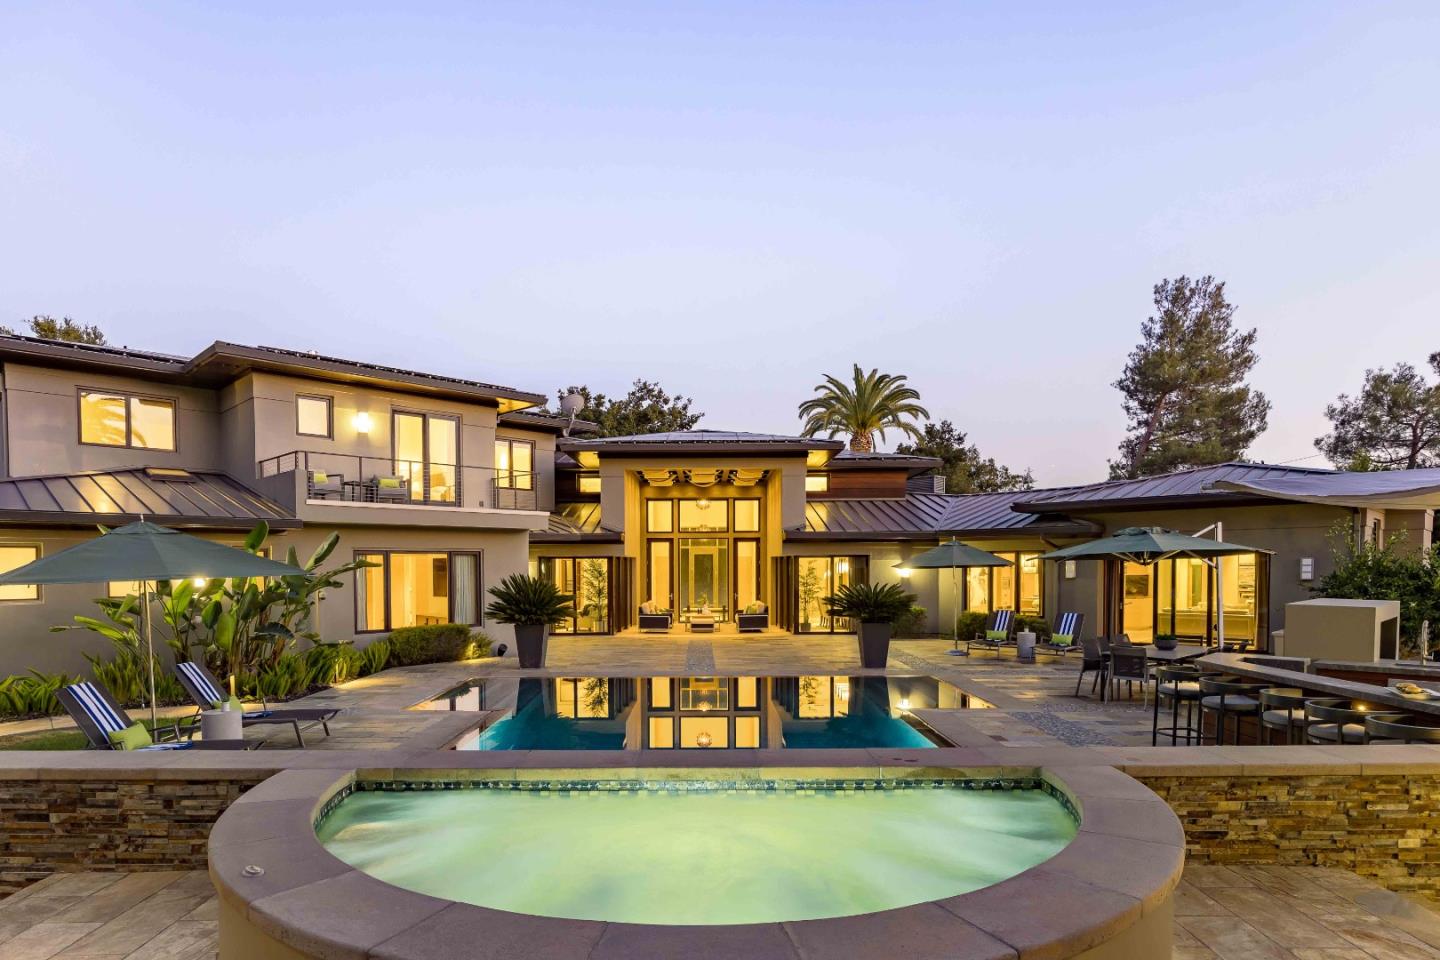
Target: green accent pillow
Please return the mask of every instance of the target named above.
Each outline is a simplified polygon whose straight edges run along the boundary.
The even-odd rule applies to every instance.
[[[985,635],[988,640],[995,641],[1004,641],[1008,639],[1008,635],[1007,631],[999,630],[987,630]]]
[[[380,488],[387,489],[398,489],[402,486],[400,478],[388,477],[379,478],[378,484]]]
[[[1074,641],[1073,635],[1057,634],[1053,634],[1051,638],[1051,644],[1055,646],[1066,647],[1073,645]]]
[[[324,484],[328,482],[328,474],[320,471],[312,471],[312,478],[314,483],[319,484]]]
[[[238,696],[232,695],[228,700],[230,710],[238,712],[243,712],[243,706]],[[214,701],[211,705],[212,710],[223,710],[225,706],[225,701]]]
[[[120,731],[107,733],[107,737],[112,746],[120,750],[137,750],[152,745],[153,740],[148,730],[141,723],[136,723]]]
[[[763,602],[756,601],[748,604],[742,612],[746,614],[760,614],[765,612],[766,608]]]

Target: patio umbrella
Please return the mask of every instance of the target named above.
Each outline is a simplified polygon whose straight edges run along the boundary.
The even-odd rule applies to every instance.
[[[150,624],[150,582],[194,578],[222,578],[306,576],[303,569],[140,520],[1,575],[0,586],[102,582],[110,580],[140,580],[142,585],[145,635],[150,667],[149,688],[152,725],[156,716],[153,640]]]
[[[1205,537],[1189,535],[1158,527],[1134,527],[1120,530],[1113,535],[1044,554],[1040,559],[1060,561],[1093,558],[1098,559],[1113,558],[1148,566],[1163,560],[1179,557],[1200,559],[1216,570],[1217,590],[1223,594],[1220,567],[1216,561],[1221,557],[1249,553],[1273,553],[1262,549]],[[1224,602],[1216,602],[1218,641],[1223,648],[1224,630]]]
[[[1011,566],[1011,562],[988,552],[962,543],[952,537],[952,539],[895,566],[899,569],[950,569],[952,574],[952,585],[955,591],[955,612],[954,635],[956,648],[952,653],[958,654],[958,626],[960,614],[959,592],[957,571],[961,568]]]

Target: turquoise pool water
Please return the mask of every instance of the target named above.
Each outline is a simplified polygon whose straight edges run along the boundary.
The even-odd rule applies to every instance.
[[[931,786],[902,789],[712,789],[677,792],[647,788],[585,792],[490,789],[358,792],[345,799],[319,826],[319,837],[332,854],[383,881],[422,893],[497,909],[551,917],[659,924],[728,924],[826,918],[885,910],[969,892],[1008,878],[1053,856],[1073,838],[1077,827],[1063,804],[1040,789],[984,790]]]

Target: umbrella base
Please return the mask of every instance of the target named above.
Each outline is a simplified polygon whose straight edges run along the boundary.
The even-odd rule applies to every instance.
[[[965,650],[954,649],[950,651],[946,651],[947,655],[954,656],[969,656],[969,651]]]

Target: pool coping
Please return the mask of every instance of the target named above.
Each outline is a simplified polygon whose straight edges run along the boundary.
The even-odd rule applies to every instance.
[[[1114,768],[970,764],[959,766],[892,762],[875,766],[661,766],[602,768],[493,768],[438,762],[408,767],[284,770],[247,792],[218,819],[209,838],[209,873],[222,901],[222,957],[226,924],[243,925],[303,956],[335,960],[371,957],[404,960],[449,956],[544,956],[549,960],[676,955],[796,958],[814,956],[882,957],[939,951],[956,958],[1071,957],[1104,944],[1161,913],[1168,932],[1170,901],[1183,867],[1185,838],[1179,821],[1166,803],[1142,784]],[[1080,817],[1075,839],[1053,857],[1000,883],[958,896],[880,912],[833,919],[694,927],[555,919],[490,909],[405,891],[357,870],[330,854],[316,838],[314,823],[331,800],[360,780],[478,780],[637,779],[702,780],[850,779],[985,778],[1033,777],[1044,780],[1068,797]]]

